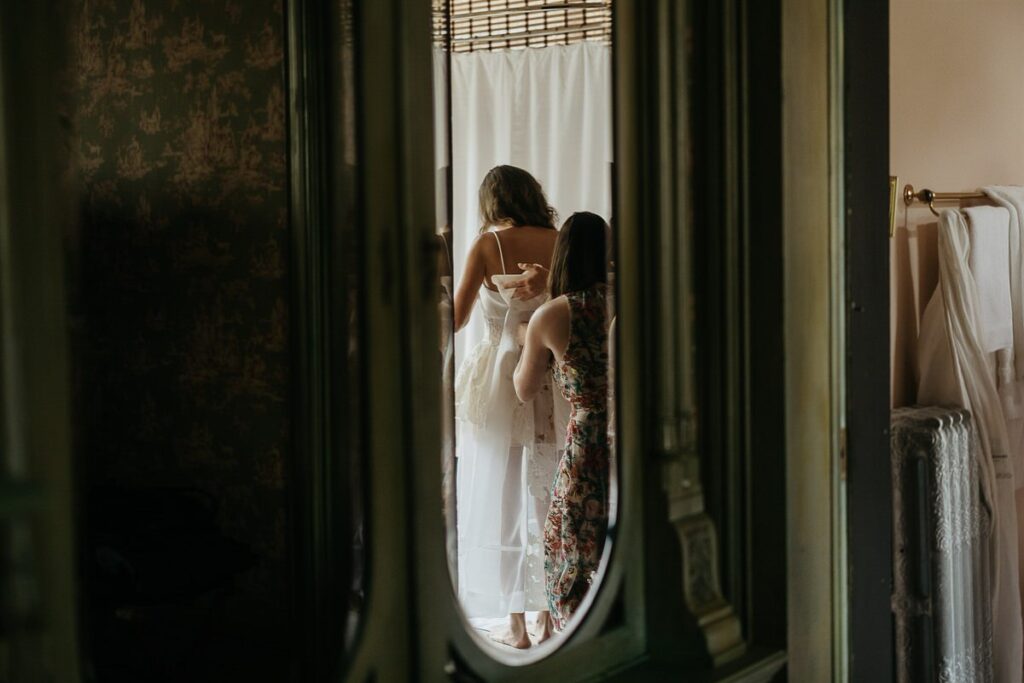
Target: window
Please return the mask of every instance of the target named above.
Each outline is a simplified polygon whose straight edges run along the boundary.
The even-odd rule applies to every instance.
[[[446,14],[443,2],[434,2],[434,40],[436,46],[449,47],[454,52],[487,51],[557,45],[567,45],[588,41],[611,44],[611,0],[572,2],[553,0],[450,0]]]

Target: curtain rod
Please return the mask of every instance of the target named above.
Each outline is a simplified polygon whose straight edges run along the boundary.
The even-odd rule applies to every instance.
[[[562,12],[576,10],[605,10],[610,9],[610,4],[606,2],[576,2],[556,5],[544,5],[515,7],[464,13],[454,11],[451,13],[453,21],[463,21],[477,19],[510,17],[525,14],[552,12]]]
[[[605,24],[589,24],[578,26],[511,33],[489,36],[476,36],[463,38],[453,37],[451,41],[453,51],[457,51],[456,48],[481,44],[496,43],[502,43],[519,40],[526,40],[563,35],[573,35],[581,33],[594,33],[608,31],[609,27]]]
[[[568,36],[583,33],[597,33],[607,31],[608,27],[602,24],[589,24],[565,29],[548,29],[541,31],[524,31],[520,33],[511,33],[494,36],[466,38],[452,38],[452,52],[464,51],[457,48],[469,46],[480,45],[490,43],[506,43],[518,40],[527,40],[539,38],[549,38],[553,36]]]

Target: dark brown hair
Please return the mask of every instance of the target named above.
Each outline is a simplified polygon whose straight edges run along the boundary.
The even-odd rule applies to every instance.
[[[608,255],[607,248],[609,227],[600,216],[587,212],[577,212],[568,218],[560,229],[554,248],[548,282],[551,299],[572,292],[584,290],[596,284],[607,282]]]
[[[513,166],[503,165],[492,168],[483,179],[479,189],[479,207],[482,223],[481,232],[485,232],[489,227],[510,221],[514,226],[527,226],[544,227],[553,229],[557,214],[549,204],[540,184],[529,172]]]

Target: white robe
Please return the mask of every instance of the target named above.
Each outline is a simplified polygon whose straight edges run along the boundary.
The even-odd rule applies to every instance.
[[[995,680],[999,683],[1021,683],[1024,670],[1024,626],[1021,615],[1016,484],[1003,405],[996,379],[996,354],[984,350],[979,329],[979,301],[977,285],[969,267],[970,240],[966,223],[958,211],[945,211],[940,215],[938,242],[940,284],[924,312],[919,341],[920,382],[917,402],[923,405],[958,405],[970,410],[978,427],[981,445],[980,464],[985,498],[993,512],[993,659]]]

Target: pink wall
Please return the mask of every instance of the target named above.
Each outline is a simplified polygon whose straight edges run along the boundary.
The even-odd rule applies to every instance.
[[[900,189],[907,183],[937,191],[972,191],[987,184],[1024,184],[1024,2],[977,0],[891,0],[890,11],[891,173],[899,176]],[[901,200],[897,206],[895,239],[891,241],[892,399],[894,407],[914,402],[916,381],[916,343],[919,320],[937,282],[936,227],[934,215],[918,205],[906,211]]]

